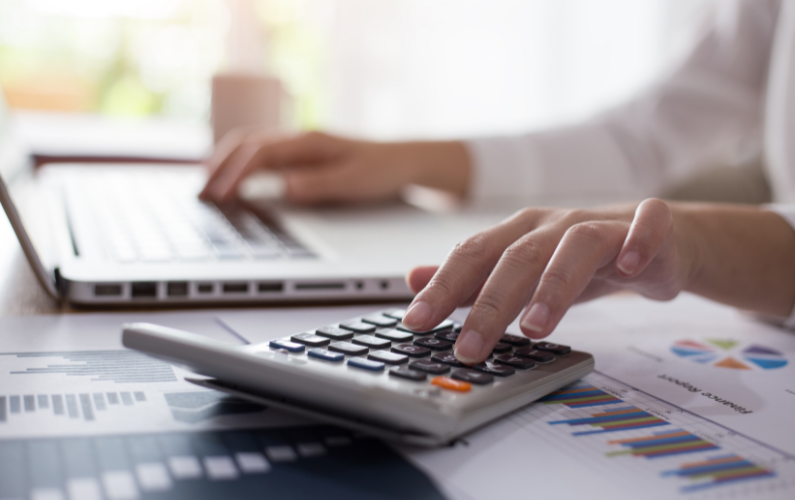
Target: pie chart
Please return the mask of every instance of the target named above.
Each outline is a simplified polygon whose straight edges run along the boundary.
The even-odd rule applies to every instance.
[[[780,351],[756,344],[745,344],[738,341],[725,339],[704,339],[702,340],[680,340],[671,345],[671,351],[678,356],[700,364],[709,365],[721,368],[743,370],[766,370],[782,368],[787,365],[788,361]]]

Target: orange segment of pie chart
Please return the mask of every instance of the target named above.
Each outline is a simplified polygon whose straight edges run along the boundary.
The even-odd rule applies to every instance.
[[[719,362],[715,363],[715,366],[727,368],[736,369],[750,370],[750,367],[743,363],[731,357],[727,357]]]

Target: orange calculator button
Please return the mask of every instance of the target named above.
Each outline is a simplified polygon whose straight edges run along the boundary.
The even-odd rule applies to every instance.
[[[439,376],[432,379],[431,384],[450,390],[461,392],[467,392],[471,390],[471,383],[462,381],[458,381],[451,378],[442,376]]]

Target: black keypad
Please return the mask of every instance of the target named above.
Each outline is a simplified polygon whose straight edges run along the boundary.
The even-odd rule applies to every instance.
[[[406,310],[402,309],[390,309],[388,310],[383,312],[382,315],[391,318],[401,321],[406,312]]]
[[[491,363],[481,363],[472,367],[472,368],[478,371],[501,377],[506,377],[515,374],[515,369],[509,366],[502,365]]]
[[[521,337],[516,335],[506,334],[501,338],[499,342],[504,343],[511,345],[515,347],[522,347],[530,345],[530,340],[525,337]]]
[[[478,385],[485,385],[493,382],[494,378],[492,375],[472,370],[465,369],[463,370],[458,370],[452,374],[452,378]]]
[[[434,334],[435,338],[449,341],[454,343],[457,339],[459,337],[460,333],[453,331],[441,331],[443,332],[438,332]]]
[[[568,346],[556,344],[548,342],[541,342],[534,344],[534,347],[539,350],[547,351],[559,356],[565,355],[571,353],[571,348]]]
[[[425,372],[431,374],[438,375],[446,373],[450,370],[450,366],[440,363],[424,360],[412,362],[409,366],[409,368],[419,371]]]
[[[494,346],[493,350],[493,354],[501,354],[509,352],[511,352],[512,348],[513,347],[509,344],[508,344],[500,342]]]
[[[404,379],[415,381],[425,381],[427,377],[425,373],[410,369],[406,368],[396,368],[389,371],[390,376],[398,377]]]
[[[368,359],[385,363],[391,365],[398,365],[403,364],[407,362],[409,358],[405,355],[386,351],[379,350],[371,353],[368,355]]]
[[[316,335],[312,333],[300,333],[291,337],[291,340],[294,342],[300,343],[310,347],[322,347],[328,345],[330,341],[329,339]]]
[[[328,347],[329,350],[351,356],[358,356],[366,354],[368,352],[368,348],[348,342],[334,342],[336,343],[331,343]]]
[[[429,330],[423,331],[419,331],[413,330],[409,328],[401,323],[397,325],[397,329],[413,333],[416,335],[426,335],[446,330],[452,330],[453,325],[453,321],[448,319],[449,320],[445,320],[435,327]]]
[[[509,366],[523,370],[534,368],[537,365],[534,361],[527,359],[514,356],[510,354],[504,354],[494,358],[495,363]]]
[[[381,314],[373,314],[362,318],[362,322],[374,325],[381,328],[392,327],[396,326],[398,322],[396,319],[387,317]]]
[[[526,347],[519,349],[515,350],[514,355],[520,357],[530,359],[536,362],[541,363],[547,363],[552,361],[556,358],[552,353],[545,351],[538,350],[533,347]]]
[[[383,349],[389,347],[392,343],[388,340],[371,335],[360,335],[355,337],[352,341],[355,344],[365,346],[369,348],[376,349]]]
[[[437,362],[446,364],[453,367],[462,367],[464,366],[455,356],[452,352],[442,353],[434,354],[431,358],[431,360]]]
[[[407,332],[403,332],[395,329],[387,328],[382,329],[377,329],[374,336],[381,338],[389,340],[395,342],[410,342],[413,338],[413,334]]]
[[[317,329],[315,333],[319,336],[325,337],[336,341],[347,340],[353,338],[353,334],[350,330],[345,330],[335,326],[327,326]]]
[[[454,343],[444,340],[431,337],[426,337],[424,338],[420,338],[414,341],[414,344],[419,346],[426,347],[432,350],[437,351],[442,351],[450,349]]]
[[[431,353],[430,349],[425,347],[407,344],[400,344],[391,348],[392,352],[406,355],[411,357],[418,358],[427,356]]]
[[[351,321],[349,322],[341,323],[339,328],[341,328],[355,332],[355,333],[364,334],[374,333],[376,329],[376,326],[371,324],[365,323],[361,321]]]
[[[463,325],[461,323],[455,322],[453,324],[453,331],[457,333],[461,333]]]

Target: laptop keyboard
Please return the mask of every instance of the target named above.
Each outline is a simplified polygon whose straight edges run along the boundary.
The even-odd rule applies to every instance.
[[[101,173],[97,172],[67,186],[67,199],[71,222],[76,226],[87,220],[92,221],[92,240],[98,240],[107,258],[123,262],[145,262],[314,258],[314,254],[289,235],[264,214],[255,214],[238,204],[220,207],[197,199],[195,186],[185,182],[185,177],[171,174]]]

